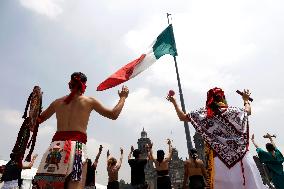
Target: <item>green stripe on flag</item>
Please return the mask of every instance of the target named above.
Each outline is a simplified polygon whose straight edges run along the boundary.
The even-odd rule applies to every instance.
[[[173,32],[173,28],[171,24],[157,37],[157,39],[153,47],[153,51],[156,58],[157,59],[158,59],[162,56],[166,54],[169,54],[173,56],[177,56],[177,51],[174,36]]]

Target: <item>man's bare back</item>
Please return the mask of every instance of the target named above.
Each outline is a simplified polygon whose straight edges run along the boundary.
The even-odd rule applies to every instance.
[[[78,94],[74,96],[73,100],[68,104],[66,104],[65,100],[67,96],[62,97],[52,102],[50,106],[40,115],[43,122],[50,117],[55,113],[57,120],[57,131],[79,131],[83,133],[86,133],[88,123],[89,119],[90,113],[94,110],[103,116],[113,120],[117,119],[117,118],[120,113],[123,106],[124,102],[128,95],[128,91],[127,87],[123,87],[121,92],[119,92],[120,99],[117,105],[112,109],[105,108],[101,103],[94,98],[81,95]]]
[[[85,133],[86,133],[86,131],[90,114],[93,109],[93,98],[88,97],[84,96],[80,95],[82,96],[77,96],[68,104],[67,105],[64,101],[65,97],[58,99],[54,102],[54,107],[56,115],[57,121],[57,131],[79,131]]]
[[[121,112],[124,105],[125,100],[128,96],[129,91],[127,87],[123,86],[121,91],[118,91],[119,99],[118,103],[111,109],[104,107],[99,101],[92,97],[88,97],[83,95],[85,91],[87,78],[82,72],[76,72],[71,75],[71,80],[69,83],[69,88],[71,92],[68,96],[62,97],[52,102],[48,108],[40,115],[39,123],[43,122],[50,118],[54,114],[56,114],[57,122],[57,131],[54,136],[52,140],[55,141],[75,141],[80,143],[81,147],[85,145],[87,141],[86,131],[90,115],[90,113],[94,110],[104,117],[114,120],[116,120]],[[79,188],[83,188],[85,184],[85,179],[87,168],[85,161],[82,165],[82,169],[74,170],[72,171],[80,176],[77,178],[69,178],[70,175],[66,175],[65,181],[66,187],[74,189]],[[48,183],[48,180],[41,179],[43,182]],[[72,131],[77,131],[74,135],[70,134],[75,132],[69,132]],[[83,160],[81,156],[81,161]],[[72,155],[75,157],[75,154]],[[45,162],[44,160],[41,162]]]
[[[185,169],[187,170],[188,176],[189,177],[195,175],[200,175],[206,177],[206,171],[203,161],[199,159],[193,160],[194,159],[190,159],[185,161]]]

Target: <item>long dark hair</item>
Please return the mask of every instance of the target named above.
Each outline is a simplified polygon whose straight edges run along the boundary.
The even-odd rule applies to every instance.
[[[275,148],[273,144],[271,143],[267,143],[266,146],[266,148],[268,152],[271,152],[275,151]]]
[[[192,148],[190,151],[190,155],[194,161],[195,160],[196,160],[198,156],[197,151],[195,148]]]
[[[160,164],[164,159],[164,156],[165,154],[163,150],[158,150],[157,153],[157,160]]]

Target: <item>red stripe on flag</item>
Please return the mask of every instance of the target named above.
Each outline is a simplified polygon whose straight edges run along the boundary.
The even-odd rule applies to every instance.
[[[142,54],[139,58],[129,63],[117,71],[104,81],[97,87],[97,91],[100,91],[108,89],[116,86],[128,80],[132,74],[136,65],[137,65],[145,58],[146,54]]]

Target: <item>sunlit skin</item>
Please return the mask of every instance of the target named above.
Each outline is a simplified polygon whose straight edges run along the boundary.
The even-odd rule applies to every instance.
[[[190,159],[186,160],[184,166],[184,176],[183,189],[186,189],[187,187],[187,183],[188,179],[190,176],[199,175],[203,176],[205,179],[207,175],[206,170],[204,164],[202,160],[198,159],[195,160],[190,157]]]
[[[167,139],[167,143],[169,147],[167,148],[169,148],[168,155],[165,157],[161,163],[156,160],[158,159],[154,157],[152,150],[153,142],[151,145],[147,145],[145,146],[149,149],[149,153],[148,156],[149,160],[153,160],[153,161],[155,165],[156,171],[169,170],[169,161],[171,160],[172,156],[172,147],[171,140],[169,139]]]
[[[121,155],[118,161],[113,157],[110,156],[110,153],[108,149],[107,154],[107,161],[108,163],[112,158],[113,163],[114,161],[115,163],[114,165],[110,165],[109,163],[107,165],[108,175],[109,177],[108,182],[111,182],[118,181],[118,172],[122,164],[123,156],[123,148],[120,148],[120,153]]]
[[[122,91],[118,91],[119,99],[118,103],[111,109],[107,108],[100,103],[96,98],[92,97],[85,96],[80,94],[80,91],[76,90],[76,94],[70,103],[68,105],[63,101],[68,97],[66,96],[62,97],[52,102],[46,110],[41,113],[40,117],[42,122],[47,121],[45,120],[49,119],[55,112],[57,120],[57,131],[79,131],[83,133],[86,133],[88,123],[90,114],[93,110],[105,117],[113,120],[117,119],[121,112],[125,102],[125,100],[128,96],[129,92],[127,86],[123,86],[121,90]],[[82,169],[82,178],[80,182],[70,181],[68,183],[68,188],[76,189],[77,188],[82,188],[85,182],[86,177],[87,165],[85,162]],[[71,93],[74,89],[71,89]]]

